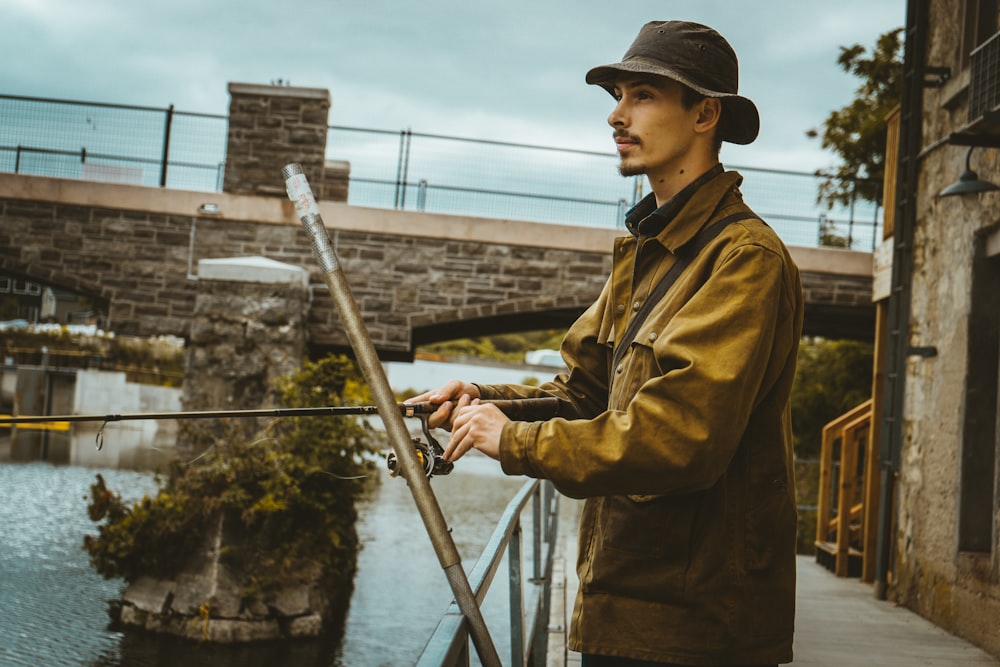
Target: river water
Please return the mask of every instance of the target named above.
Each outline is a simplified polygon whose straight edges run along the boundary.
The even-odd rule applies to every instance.
[[[98,472],[128,500],[157,490],[153,474],[123,470],[60,466],[38,463],[0,463],[0,665],[9,666],[166,667],[180,664],[186,667],[376,666],[413,664],[453,596],[404,480],[377,471],[380,482],[359,507],[359,533],[362,543],[354,591],[342,638],[238,647],[218,647],[131,632],[123,633],[109,630],[108,602],[121,594],[123,581],[103,579],[91,569],[82,546],[83,535],[97,533],[85,510],[90,486]],[[453,474],[431,480],[467,572],[471,570],[508,502],[525,480],[505,477],[494,461],[472,454],[458,463]],[[482,610],[503,662],[508,662],[505,564]],[[528,535],[531,511],[524,518]]]

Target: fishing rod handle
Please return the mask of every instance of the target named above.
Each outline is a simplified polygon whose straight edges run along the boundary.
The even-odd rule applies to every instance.
[[[555,397],[544,397],[540,398],[514,399],[482,400],[481,403],[493,405],[513,421],[545,421],[559,416],[559,399]],[[416,416],[432,414],[441,406],[437,403],[428,402],[400,403],[404,416]]]
[[[281,176],[285,183],[288,196],[293,203],[301,223],[305,227],[313,249],[314,254],[324,274],[330,274],[338,270],[339,264],[336,254],[328,241],[329,237],[321,216],[317,203],[307,179],[299,163],[291,163],[282,168]]]

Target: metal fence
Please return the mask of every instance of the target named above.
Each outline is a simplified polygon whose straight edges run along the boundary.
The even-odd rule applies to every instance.
[[[623,178],[617,174],[617,155],[604,153],[420,133],[329,126],[326,158],[350,163],[349,204],[596,227],[620,227],[627,210],[643,195],[644,181],[641,177]],[[0,171],[207,191],[222,190],[227,134],[227,116],[177,111],[172,107],[156,108],[0,95]],[[815,246],[832,243],[860,250],[872,250],[881,238],[881,208],[858,197],[846,207],[827,208],[816,201],[817,190],[824,177],[812,173],[729,165],[746,176],[742,189],[746,200],[790,245]]]
[[[173,107],[157,108],[10,96],[0,96],[0,170],[16,173],[208,191],[221,191],[225,159],[227,132],[227,116],[175,111]]]

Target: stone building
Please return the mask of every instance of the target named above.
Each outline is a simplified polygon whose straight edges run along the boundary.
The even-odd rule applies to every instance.
[[[1000,192],[982,183],[973,184],[970,168],[984,181],[1000,184],[1000,46],[997,0],[908,0],[903,95],[898,120],[898,159],[887,160],[890,190],[894,185],[893,234],[884,249],[891,260],[891,280],[881,305],[876,392],[882,487],[875,593],[900,603],[1000,657],[1000,449],[998,393],[1000,358]]]

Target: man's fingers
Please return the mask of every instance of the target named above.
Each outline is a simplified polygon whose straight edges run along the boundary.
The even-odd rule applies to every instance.
[[[465,445],[465,441],[468,435],[468,418],[467,414],[463,420],[462,410],[470,404],[470,397],[467,395],[462,395],[454,407],[449,409],[449,415],[451,419],[451,425],[452,435],[443,455],[444,460],[454,461],[460,458],[469,449]]]
[[[428,426],[431,428],[443,428],[446,430],[452,430],[451,420],[454,404],[450,401],[445,401],[439,405],[435,411],[428,416]]]

